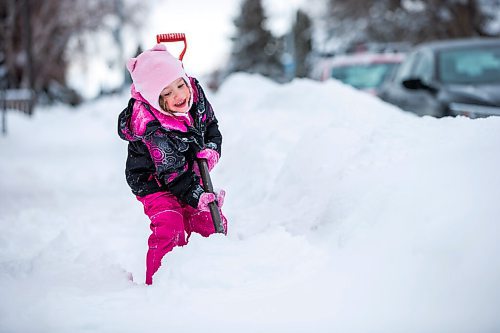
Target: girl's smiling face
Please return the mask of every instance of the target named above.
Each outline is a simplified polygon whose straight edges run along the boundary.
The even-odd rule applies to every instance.
[[[189,109],[189,104],[191,96],[189,88],[183,78],[178,78],[170,84],[164,88],[160,94],[160,106],[165,109],[165,111],[181,113],[186,113]]]

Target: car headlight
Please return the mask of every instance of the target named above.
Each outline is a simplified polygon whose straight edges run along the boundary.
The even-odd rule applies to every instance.
[[[449,107],[450,109],[451,110],[457,113],[468,113],[480,115],[493,115],[500,116],[500,107],[496,107],[479,105],[475,104],[457,103],[451,103]]]

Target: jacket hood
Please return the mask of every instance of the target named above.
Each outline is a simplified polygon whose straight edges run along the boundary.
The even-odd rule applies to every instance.
[[[136,101],[134,98],[130,98],[127,107],[119,114],[118,119],[118,134],[121,139],[128,141],[139,141],[143,136],[136,133],[136,127],[132,120],[132,116],[134,112],[134,106]]]

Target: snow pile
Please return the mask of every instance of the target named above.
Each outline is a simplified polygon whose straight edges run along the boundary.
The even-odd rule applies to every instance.
[[[319,83],[301,79],[280,86],[261,77],[239,74],[230,78],[216,95],[209,97],[217,113],[224,138],[222,161],[213,171],[213,183],[228,190],[224,209],[231,223],[228,238],[217,234],[207,239],[194,235],[187,246],[169,253],[151,288],[143,285],[148,220],[129,191],[123,173],[127,145],[116,136],[116,117],[128,100],[126,95],[94,102],[73,111],[61,106],[38,111],[31,121],[14,113],[8,115],[10,134],[0,142],[0,332],[145,332],[157,329],[182,332],[209,331],[221,332],[368,332],[404,331],[409,332],[479,332],[499,330],[500,284],[500,262],[495,259],[500,250],[499,176],[500,119],[419,118],[334,81]],[[135,282],[128,281],[128,272],[132,272]]]

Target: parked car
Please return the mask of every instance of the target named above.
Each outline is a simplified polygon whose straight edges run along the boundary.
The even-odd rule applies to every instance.
[[[320,80],[325,80],[333,78],[361,90],[377,95],[379,87],[383,84],[385,80],[397,66],[401,63],[404,58],[404,54],[400,53],[362,53],[360,54],[339,55],[325,61],[320,66]]]
[[[427,115],[438,117],[464,115],[472,118],[489,116],[493,115],[500,116],[500,38],[479,38],[477,39],[466,39],[439,41],[422,44],[411,51],[390,80],[382,86],[379,95],[381,99],[396,105],[405,110],[410,111],[422,116]]]

